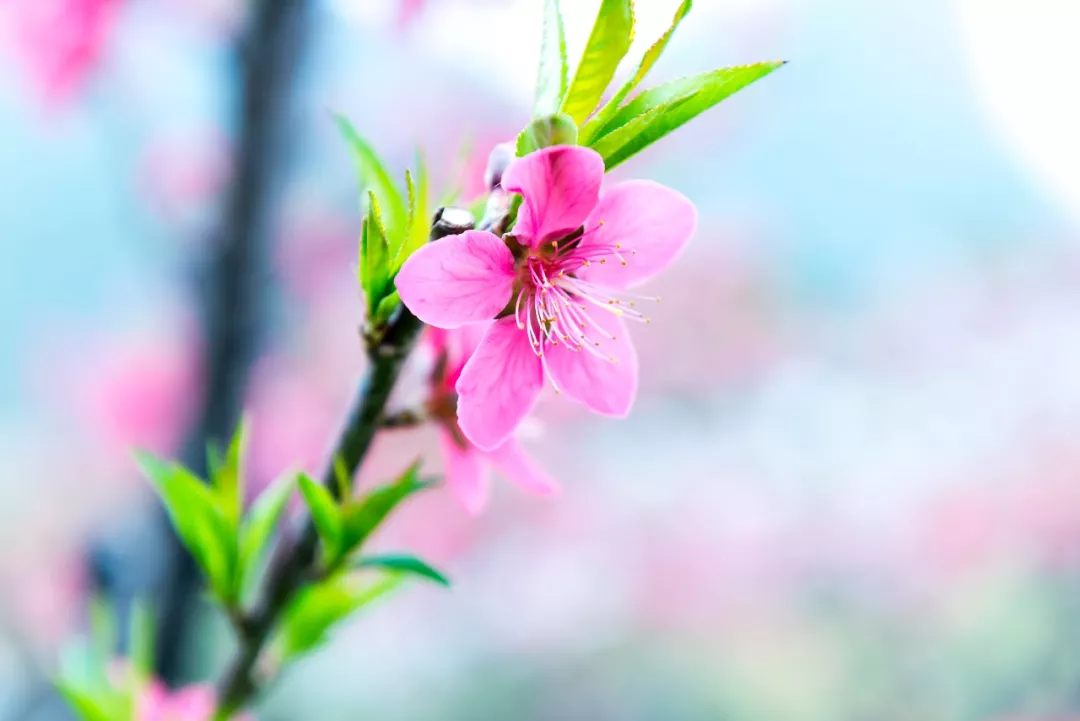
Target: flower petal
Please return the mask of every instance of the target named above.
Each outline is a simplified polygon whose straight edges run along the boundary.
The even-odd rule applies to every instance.
[[[469,440],[482,450],[491,450],[507,439],[532,408],[543,385],[543,371],[540,359],[534,353],[526,333],[518,328],[512,316],[492,323],[476,351],[466,364],[457,382],[459,425]]]
[[[468,323],[484,321],[495,317],[510,302],[514,277],[514,257],[502,240],[490,233],[482,231],[467,231],[431,243],[414,252],[404,264],[396,277],[396,287],[403,302],[419,319],[431,325],[443,328],[454,328]]]
[[[636,180],[617,184],[605,193],[585,224],[589,231],[582,241],[581,249],[607,246],[613,249],[613,254],[602,264],[594,261],[578,275],[588,280],[612,288],[625,288],[653,277],[672,262],[693,236],[697,225],[697,211],[692,202],[681,193],[652,181]],[[625,265],[614,255],[614,246],[620,244],[619,253],[625,261]]]
[[[444,460],[446,480],[451,492],[458,502],[471,514],[478,514],[482,509],[487,499],[487,490],[486,477],[479,452],[472,449],[462,449],[450,432],[440,428],[438,434],[439,443]]]
[[[539,495],[554,495],[560,492],[561,488],[559,483],[536,465],[524,451],[516,439],[511,438],[494,450],[485,452],[485,456],[511,481],[524,490]]]
[[[508,191],[522,194],[523,200],[513,232],[520,242],[536,247],[545,241],[561,237],[579,228],[586,220],[597,204],[604,171],[604,159],[595,151],[584,147],[559,145],[540,150],[514,161],[503,174],[502,187]]]
[[[589,312],[590,319],[604,332],[591,327],[586,329],[588,343],[595,354],[586,348],[576,351],[570,349],[564,344],[545,346],[545,359],[549,373],[560,390],[570,397],[583,403],[596,413],[624,418],[628,413],[636,396],[638,376],[638,359],[624,322],[615,314],[602,309],[594,309]]]

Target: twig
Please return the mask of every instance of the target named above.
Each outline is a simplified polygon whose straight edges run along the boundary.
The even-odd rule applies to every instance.
[[[318,534],[312,521],[308,519],[299,535],[293,538],[285,537],[278,545],[268,570],[261,599],[242,630],[238,650],[220,681],[218,689],[219,708],[216,719],[224,721],[248,702],[257,691],[253,673],[261,652],[281,612],[299,587],[304,583],[315,560],[318,542]],[[370,354],[373,365],[361,384],[352,409],[330,456],[351,477],[356,473],[382,424],[385,408],[403,367],[417,340],[423,325],[406,307],[402,306]],[[461,209],[447,208],[436,213],[431,234],[433,240],[470,229],[473,225],[471,215]],[[330,461],[321,481],[335,497],[340,494],[335,463]]]

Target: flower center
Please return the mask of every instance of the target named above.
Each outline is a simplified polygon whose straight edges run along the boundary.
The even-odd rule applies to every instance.
[[[598,310],[631,320],[648,323],[650,319],[635,307],[639,300],[660,301],[659,297],[641,296],[620,291],[616,293],[602,285],[582,277],[582,270],[596,264],[628,265],[627,257],[637,253],[631,249],[625,249],[618,243],[582,243],[586,238],[604,225],[601,220],[595,228],[576,233],[528,251],[518,264],[518,292],[514,307],[514,315],[519,328],[526,331],[536,356],[543,358],[545,347],[562,345],[573,352],[586,352],[615,364],[619,361],[604,349],[605,342],[617,340],[593,317]]]

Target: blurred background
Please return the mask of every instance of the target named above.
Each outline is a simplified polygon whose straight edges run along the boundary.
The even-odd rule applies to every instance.
[[[543,402],[527,447],[565,487],[560,499],[535,499],[500,481],[485,514],[471,519],[443,491],[415,501],[381,540],[388,548],[420,550],[454,577],[453,592],[414,587],[350,624],[327,650],[292,670],[259,710],[260,719],[530,721],[1051,721],[1080,716],[1080,134],[1080,103],[1072,90],[1080,67],[1080,4],[1065,0],[698,0],[649,83],[730,64],[782,58],[793,61],[619,169],[619,177],[650,177],[687,193],[702,213],[698,237],[674,268],[651,286],[665,301],[634,335],[642,357],[642,393],[628,421],[601,420],[553,397]],[[119,597],[149,593],[179,619],[160,650],[172,683],[211,677],[228,651],[228,634],[183,583],[158,511],[128,452],[134,446],[190,458],[201,434],[223,434],[243,407],[252,419],[251,482],[260,487],[292,466],[317,471],[365,364],[357,333],[363,307],[353,277],[359,221],[355,175],[329,112],[344,112],[398,170],[423,146],[439,184],[479,192],[487,150],[518,131],[530,113],[541,0],[0,0],[0,720],[68,719],[40,687],[65,645],[85,628],[87,594],[102,586]],[[431,432],[386,433],[361,475],[374,482],[419,456],[439,464]],[[634,60],[667,26],[678,0],[639,0]],[[572,60],[587,38],[597,0],[563,0]]]

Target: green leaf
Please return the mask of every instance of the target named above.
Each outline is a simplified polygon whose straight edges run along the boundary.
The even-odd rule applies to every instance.
[[[375,325],[381,325],[386,324],[400,304],[400,297],[396,289],[381,300],[374,313]]]
[[[609,170],[743,88],[771,73],[783,64],[782,62],[764,62],[750,65],[721,69],[674,81],[643,92],[621,108],[612,118],[602,133],[589,144],[604,156],[606,166]],[[633,123],[638,121],[639,125],[634,131],[623,131],[618,142],[605,139]],[[648,122],[640,121],[644,117],[648,117]]]
[[[137,460],[144,473],[148,476],[161,499],[179,537],[209,581],[212,588],[222,600],[231,601],[230,594],[238,555],[236,535],[220,505],[220,499],[196,476],[179,464],[170,464],[148,454],[138,453]]]
[[[560,110],[571,116],[577,124],[581,124],[596,107],[613,77],[620,62],[629,50],[633,37],[634,17],[632,0],[602,0],[601,6],[581,60]]]
[[[359,585],[356,580],[347,576],[336,576],[326,581],[301,589],[285,609],[276,642],[284,661],[315,649],[328,640],[330,630],[337,624],[352,614],[400,585],[402,579],[397,573],[380,579],[374,583]]]
[[[661,56],[677,27],[689,12],[692,6],[692,0],[683,0],[676,12],[669,29],[650,47],[631,76],[608,102],[581,129],[582,144],[588,145],[589,140],[599,133],[616,113],[623,102],[645,77]]]
[[[563,114],[558,114],[533,120],[518,136],[516,150],[517,156],[522,157],[540,149],[557,145],[573,145],[577,143],[578,132],[576,124],[570,116]]]
[[[343,547],[343,522],[342,511],[329,491],[302,472],[298,477],[300,491],[312,515],[313,521],[326,548],[328,559],[336,559]]]
[[[91,650],[98,663],[103,666],[110,661],[117,652],[118,633],[115,614],[112,608],[106,600],[98,596],[93,596],[89,602],[89,616],[91,639]]]
[[[379,304],[387,294],[387,289],[392,280],[390,243],[385,226],[382,221],[381,208],[378,200],[374,193],[369,192],[369,203],[368,212],[362,227],[361,250],[362,286],[365,292],[370,316],[374,316]]]
[[[544,14],[542,39],[534,108],[534,117],[540,117],[557,113],[568,88],[568,67],[564,26],[558,0],[546,0]]]
[[[107,710],[99,706],[99,699],[93,694],[62,679],[56,679],[55,685],[58,691],[75,714],[83,721],[116,721],[115,717],[110,716]]]
[[[154,615],[145,601],[137,600],[132,603],[129,625],[128,658],[132,668],[141,680],[147,680],[153,677],[154,671],[155,637],[155,622]]]
[[[668,114],[675,111],[684,104],[692,100],[695,94],[692,90],[669,101],[665,104],[650,108],[624,125],[604,135],[593,142],[591,147],[603,157],[607,168],[614,167],[609,160],[617,157],[627,148],[640,141],[655,127],[662,127]]]
[[[417,158],[417,170],[415,180],[410,172],[406,171],[406,181],[409,198],[409,207],[408,230],[404,244],[399,250],[393,265],[395,273],[414,252],[426,244],[430,234],[431,214],[429,206],[429,180],[426,165],[418,153]]]
[[[246,419],[242,418],[236,428],[224,457],[210,475],[215,489],[221,501],[221,506],[226,516],[234,527],[238,527],[243,510],[243,457],[246,449],[247,427]]]
[[[252,586],[259,562],[277,526],[291,496],[296,482],[295,478],[289,475],[285,475],[263,490],[252,505],[245,518],[240,533],[240,568],[236,584],[236,596],[240,597],[244,590]]]
[[[360,546],[394,509],[401,502],[416,492],[429,488],[431,483],[418,478],[419,462],[416,462],[394,482],[371,491],[358,501],[348,504],[344,510],[344,552],[347,553]]]
[[[406,228],[407,216],[405,202],[393,181],[392,177],[372,147],[358,133],[348,119],[340,115],[336,115],[336,121],[353,154],[354,159],[363,188],[374,194],[385,209],[386,219],[386,228],[392,238],[398,239],[402,238]],[[395,254],[399,244],[392,246]]]
[[[392,554],[367,557],[359,560],[353,567],[360,568],[373,568],[418,576],[429,580],[441,585],[449,587],[451,582],[441,573],[425,562],[413,556]]]

